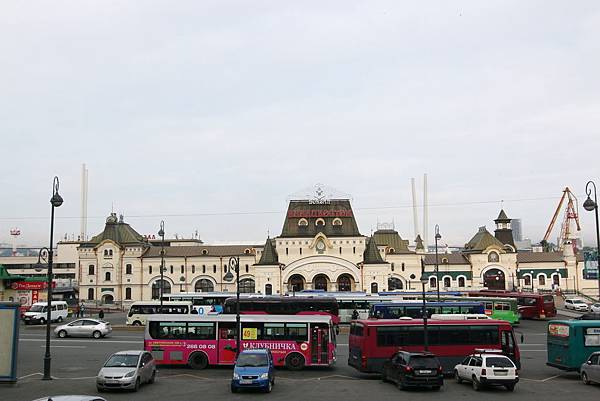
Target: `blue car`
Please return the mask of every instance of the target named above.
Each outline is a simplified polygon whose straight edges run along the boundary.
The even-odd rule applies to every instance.
[[[231,392],[235,393],[242,388],[247,388],[260,389],[266,392],[271,392],[275,383],[273,357],[269,349],[254,349],[252,350],[243,350],[239,355],[236,362],[231,383]]]

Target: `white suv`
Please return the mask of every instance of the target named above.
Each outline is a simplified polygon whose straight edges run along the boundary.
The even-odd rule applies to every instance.
[[[566,309],[571,309],[577,311],[581,311],[586,312],[590,309],[589,308],[588,304],[586,303],[581,299],[575,298],[571,298],[573,299],[566,299],[564,305]]]
[[[493,386],[503,386],[509,391],[513,391],[517,382],[519,381],[518,370],[511,359],[498,353],[476,353],[467,357],[459,364],[455,366],[454,372],[455,378],[458,383],[462,383],[463,380],[471,382],[473,387],[476,391],[480,390],[482,386],[488,385]]]

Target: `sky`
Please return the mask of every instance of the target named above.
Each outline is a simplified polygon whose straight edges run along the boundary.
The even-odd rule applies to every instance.
[[[524,234],[536,242],[542,239],[565,186],[571,188],[582,205],[588,179],[600,183],[600,3],[596,1],[438,1],[416,2],[384,1],[77,1],[28,2],[4,0],[0,14],[0,118],[1,157],[0,242],[10,242],[9,229],[20,227],[22,245],[47,245],[53,177],[58,175],[64,204],[56,210],[55,237],[79,235],[81,164],[89,169],[88,235],[98,234],[112,209],[142,234],[155,234],[164,219],[167,236],[191,237],[195,230],[206,243],[260,243],[280,233],[290,195],[321,182],[350,195],[361,233],[368,235],[382,222],[392,222],[403,238],[414,239],[410,179],[415,176],[421,203],[423,174],[428,173],[429,233],[438,223],[444,244],[463,245],[485,224],[490,231],[502,206],[510,217],[522,218]],[[579,208],[584,243],[595,243],[593,214]],[[551,239],[559,235],[559,220]]]

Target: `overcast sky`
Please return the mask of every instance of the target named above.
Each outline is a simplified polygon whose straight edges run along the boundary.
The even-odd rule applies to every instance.
[[[112,208],[142,234],[155,233],[164,217],[167,235],[190,236],[196,229],[207,243],[251,241],[263,243],[268,233],[280,234],[289,195],[320,182],[351,195],[361,232],[368,235],[381,222],[393,221],[402,238],[414,239],[409,178],[416,177],[422,202],[422,174],[429,173],[430,230],[438,223],[444,242],[462,246],[483,224],[492,230],[503,200],[508,216],[522,218],[525,235],[538,242],[542,238],[565,185],[572,188],[583,204],[587,179],[600,180],[600,3],[596,1],[440,1],[418,2],[382,1],[56,1],[48,2],[3,1],[0,14],[0,107],[1,156],[0,242],[10,242],[9,228],[22,228],[20,243],[35,245],[48,243],[52,176],[59,175],[65,204],[56,211],[56,236],[79,232],[81,163],[89,165],[88,235],[98,234]],[[589,244],[595,243],[593,215],[580,208],[584,239]]]

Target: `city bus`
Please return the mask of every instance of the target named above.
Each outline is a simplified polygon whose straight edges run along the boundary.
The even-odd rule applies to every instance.
[[[148,317],[157,314],[188,314],[192,312],[192,306],[190,302],[180,301],[163,301],[163,305],[161,310],[160,301],[137,301],[132,303],[128,311],[126,323],[128,325],[138,326],[145,325]]]
[[[203,369],[210,365],[234,365],[236,355],[236,315],[154,315],[149,320],[145,330],[144,349],[151,352],[157,363],[164,365],[186,365],[195,369]],[[284,366],[292,370],[299,370],[306,366],[330,366],[336,361],[336,336],[333,323],[330,317],[325,315],[241,315],[242,337],[240,343],[241,349],[268,348],[272,352],[275,366]]]
[[[207,314],[211,312],[221,312],[226,299],[232,297],[231,292],[182,292],[184,293],[168,294],[164,294],[162,299],[168,301],[188,301],[192,303],[194,311],[200,314]],[[242,294],[241,297],[245,297],[249,294]]]
[[[262,314],[285,315],[323,314],[330,316],[334,324],[338,325],[340,321],[338,313],[338,305],[335,298],[322,296],[267,296],[251,295],[246,297],[240,298],[240,313],[245,314]],[[225,300],[223,314],[236,314],[236,305],[237,301],[236,297],[230,297]]]
[[[547,340],[547,365],[568,371],[579,371],[581,365],[589,358],[590,354],[600,350],[600,320],[553,320],[548,323]]]
[[[514,325],[518,325],[520,322],[520,318],[518,310],[517,299],[513,298],[503,298],[481,297],[444,297],[444,300],[460,301],[471,300],[479,302],[483,304],[485,314],[496,320],[504,320]]]
[[[403,317],[422,318],[423,305],[422,301],[394,301],[385,303],[376,303],[371,305],[370,318],[389,319],[397,319]],[[484,314],[484,308],[482,302],[466,300],[467,301],[443,301],[439,302],[433,301],[426,301],[427,314],[429,318],[433,314]]]
[[[483,290],[475,292],[469,292],[468,297],[492,297],[513,298],[517,300],[518,312],[521,319],[544,319],[556,316],[557,311],[555,305],[553,296],[549,294],[540,294],[520,292],[515,292],[499,290]]]
[[[431,320],[427,319],[427,329],[429,346],[428,350],[438,357],[445,373],[452,373],[455,365],[459,363],[467,356],[479,349],[498,350],[512,359],[516,366],[520,369],[520,352],[514,337],[513,328],[508,322],[495,320]],[[361,372],[380,373],[384,361],[400,349],[409,352],[424,352],[424,330],[423,319],[371,319],[353,321],[350,326],[348,364]]]

